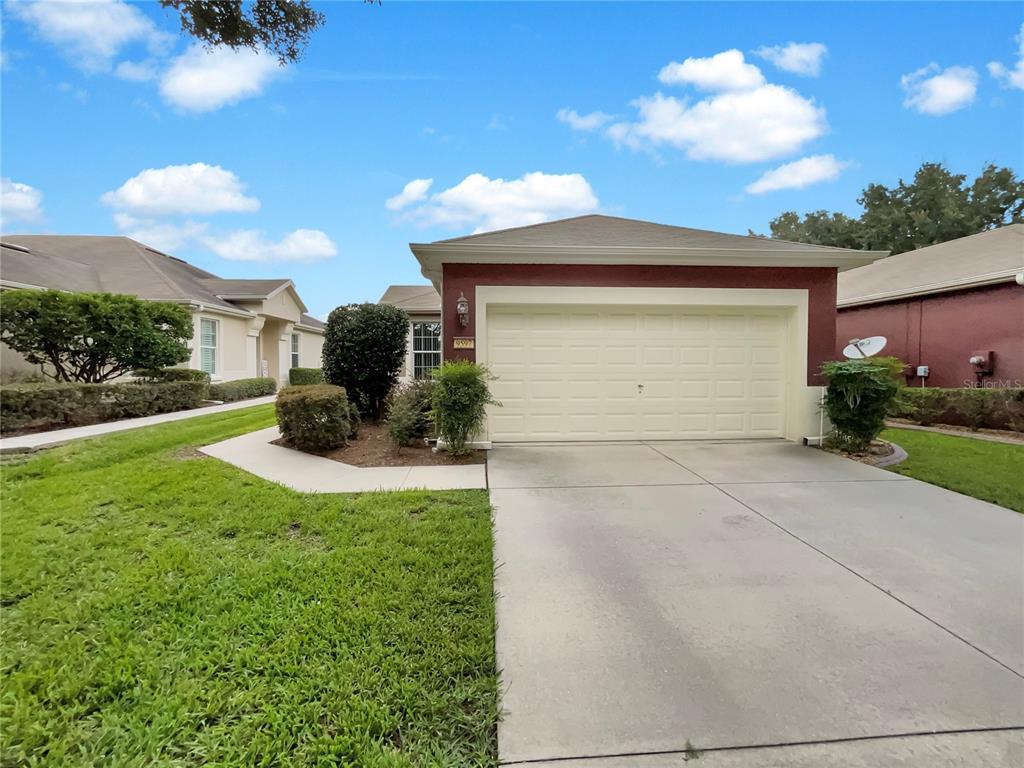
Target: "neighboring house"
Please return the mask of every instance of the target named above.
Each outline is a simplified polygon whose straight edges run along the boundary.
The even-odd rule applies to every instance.
[[[841,274],[838,283],[837,354],[851,339],[879,335],[889,340],[882,354],[896,356],[908,364],[908,384],[944,387],[983,386],[1024,386],[1024,224],[1016,224],[896,255]],[[928,366],[928,377],[917,377],[918,366]],[[972,364],[971,357],[982,358],[980,365]]]
[[[393,305],[405,311],[410,316],[409,339],[405,361],[400,375],[403,380],[428,377],[431,371],[441,364],[441,302],[439,292],[431,285],[390,285],[378,303]]]
[[[216,382],[265,375],[286,383],[290,367],[320,367],[324,324],[305,313],[306,308],[289,279],[226,280],[126,237],[104,236],[51,236],[22,235],[1,237],[2,257],[0,264],[0,289],[30,288],[127,294],[150,300],[167,301],[187,305],[194,315],[194,334],[188,367],[206,370]],[[3,368],[30,367],[20,356],[4,346]]]
[[[424,273],[442,293],[442,356],[486,363],[496,377],[491,390],[502,406],[490,409],[484,442],[665,439],[780,438],[795,440],[820,434],[820,364],[834,356],[837,272],[868,264],[884,254],[726,234],[598,215],[594,215],[410,246]]]

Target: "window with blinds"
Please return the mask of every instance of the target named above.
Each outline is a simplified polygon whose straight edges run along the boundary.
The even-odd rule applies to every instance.
[[[429,377],[431,371],[441,365],[441,324],[436,322],[413,322],[412,328],[413,372],[414,378],[419,379]]]
[[[300,334],[296,333],[291,333],[291,367],[294,368],[300,367]]]
[[[200,323],[200,369],[212,375],[217,373],[218,324],[216,320],[201,318]]]

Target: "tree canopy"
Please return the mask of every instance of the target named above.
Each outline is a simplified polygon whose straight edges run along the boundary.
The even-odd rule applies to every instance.
[[[941,163],[923,163],[908,184],[902,180],[893,189],[877,183],[868,185],[856,201],[864,210],[857,219],[837,212],[813,211],[801,216],[795,211],[784,212],[770,222],[772,238],[832,246],[873,250],[888,250],[895,254],[959,238],[1007,224],[1024,222],[1024,182],[1009,168],[988,165],[974,181],[968,184],[966,175],[953,174]]]
[[[42,366],[45,374],[57,380],[102,383],[140,368],[159,368],[185,362],[191,357],[186,343],[193,337],[193,325],[190,312],[186,307],[171,303],[145,301],[132,296],[103,293],[75,293],[50,290],[21,289],[4,292],[0,304],[0,338],[12,349],[22,354],[28,362]]]
[[[311,34],[325,23],[325,16],[311,7],[309,0],[252,0],[248,3],[241,0],[160,0],[162,6],[174,8],[180,14],[182,30],[211,46],[227,46],[234,49],[244,47],[256,50],[266,49],[276,55],[282,64],[299,60]]]

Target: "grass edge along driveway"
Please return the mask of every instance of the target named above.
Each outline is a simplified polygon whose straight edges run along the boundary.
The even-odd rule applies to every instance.
[[[0,763],[56,766],[191,765],[310,766],[450,766],[496,764],[496,685],[490,508],[484,491],[307,496],[264,481],[194,451],[197,447],[274,424],[273,406],[261,406],[75,443],[28,457],[4,458],[2,491],[2,735]]]
[[[907,450],[908,458],[900,463],[887,468],[891,471],[1024,513],[1024,447],[996,442],[923,431],[888,428],[880,436],[895,443]]]

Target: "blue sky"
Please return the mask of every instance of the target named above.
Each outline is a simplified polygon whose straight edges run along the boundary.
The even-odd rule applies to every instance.
[[[2,151],[4,232],[131,234],[225,277],[292,277],[313,313],[322,316],[339,303],[377,299],[389,283],[423,282],[407,243],[593,211],[729,232],[766,231],[770,219],[785,209],[857,211],[857,193],[869,182],[894,183],[928,160],[974,176],[988,161],[1024,172],[1024,74],[1019,37],[1024,14],[1020,3],[801,4],[427,4],[390,1],[379,7],[340,1],[319,6],[328,16],[300,63],[283,68],[257,54],[205,54],[178,33],[176,18],[156,5],[110,2],[91,8],[24,2],[3,4]]]

